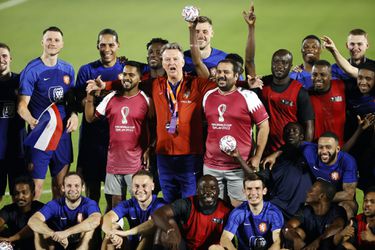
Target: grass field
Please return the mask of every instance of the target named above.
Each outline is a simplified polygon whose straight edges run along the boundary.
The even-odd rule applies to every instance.
[[[0,0],[0,41],[6,43],[11,46],[13,59],[12,70],[19,73],[30,60],[40,55],[41,51],[40,43],[42,30],[49,26],[55,25],[60,27],[64,32],[65,48],[59,57],[73,64],[77,72],[81,65],[97,59],[98,55],[96,48],[96,36],[101,29],[109,27],[118,31],[121,44],[120,54],[134,60],[145,61],[146,55],[145,44],[153,37],[161,37],[178,42],[186,49],[188,44],[188,33],[187,26],[181,17],[181,10],[186,5],[194,5],[199,7],[202,15],[207,15],[213,19],[215,34],[213,41],[213,46],[228,52],[234,52],[243,55],[247,33],[246,25],[242,19],[241,12],[248,9],[250,0],[189,0],[145,0],[141,1],[125,0],[58,0],[54,1],[44,0],[28,0],[9,8],[1,7],[8,1]],[[309,34],[328,35],[332,37],[341,51],[346,55],[345,46],[345,41],[348,31],[354,28],[362,28],[369,33],[370,42],[375,39],[375,17],[374,13],[375,1],[371,0],[317,0],[313,1],[303,0],[255,0],[255,9],[257,17],[256,30],[256,60],[257,72],[262,75],[269,74],[271,56],[274,51],[280,48],[288,48],[294,55],[294,64],[301,64],[300,45],[302,38]],[[368,53],[369,58],[375,58],[375,48],[370,46]],[[74,132],[73,135],[76,157],[78,132]],[[324,51],[322,57],[332,62],[332,57]],[[41,198],[44,202],[50,200],[50,194],[46,194]],[[50,179],[47,177],[45,189],[49,189]],[[8,196],[0,206],[10,201]],[[71,169],[75,169],[75,161]],[[102,210],[105,204],[101,202]]]

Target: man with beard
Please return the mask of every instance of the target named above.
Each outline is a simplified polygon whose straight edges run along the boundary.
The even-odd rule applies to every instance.
[[[333,198],[335,195],[335,187],[327,181],[320,179],[318,179],[311,188],[306,197],[306,204],[296,215],[296,216],[287,222],[285,227],[282,232],[285,239],[284,246],[285,248],[298,250],[301,249],[318,249],[331,250],[336,249],[338,244],[334,240],[334,235],[341,231],[345,227],[346,217],[345,211],[343,208],[332,202]]]
[[[12,58],[9,46],[0,42],[0,202],[1,202],[8,183],[9,189],[12,194],[13,190],[15,177],[26,174],[26,167],[24,158],[23,141],[26,132],[25,127],[25,123],[17,113],[17,103],[19,83],[19,74],[12,72],[11,67]]]
[[[30,217],[41,208],[42,208],[44,204],[38,201],[34,200],[35,190],[35,185],[31,177],[25,176],[20,176],[14,180],[14,185],[12,195],[14,202],[13,204],[5,206],[0,210],[0,241],[6,241],[14,244],[14,250],[34,249],[34,245],[33,232],[27,224]],[[7,228],[3,227],[7,224]]]
[[[216,80],[217,88],[207,92],[203,99],[203,106],[205,115],[208,125],[208,133],[206,141],[206,151],[204,159],[204,174],[209,174],[216,177],[218,181],[220,190],[220,198],[229,197],[233,206],[239,206],[245,199],[242,190],[242,182],[244,174],[240,164],[220,150],[219,144],[222,137],[229,135],[235,138],[237,142],[237,149],[243,158],[247,160],[253,169],[257,170],[267,141],[269,130],[268,119],[268,115],[263,105],[255,93],[249,90],[245,90],[235,85],[239,77],[241,69],[237,62],[226,58],[218,63],[216,73]],[[256,123],[257,129],[256,145],[252,146],[252,125]],[[256,148],[255,156],[250,154]],[[224,194],[224,190],[227,190],[228,194]]]
[[[84,178],[86,185],[86,193],[88,197],[99,203],[100,197],[100,190],[101,184],[105,179],[105,168],[107,160],[107,154],[109,138],[108,128],[108,124],[107,120],[103,119],[91,124],[84,119],[82,119],[80,131],[77,165],[77,171],[81,173]],[[77,99],[81,110],[84,110],[86,99],[86,93],[85,89],[87,85],[88,80],[95,79],[100,76],[104,81],[117,80],[122,72],[124,65],[117,57],[117,53],[120,47],[120,44],[117,32],[115,30],[106,28],[100,31],[97,38],[97,44],[96,46],[100,56],[100,59],[81,66],[78,72],[76,85],[78,89]],[[94,98],[94,105],[97,106],[103,98],[98,96]],[[107,207],[111,209],[111,197],[106,197],[107,201]]]
[[[174,249],[206,249],[213,244],[218,244],[224,225],[226,224],[230,209],[222,200],[218,198],[219,192],[218,182],[215,177],[209,175],[205,175],[199,179],[197,186],[197,195],[182,199],[177,200],[171,204],[164,206],[159,209],[152,215],[152,219],[156,225],[161,231],[161,243],[166,247]]]
[[[354,249],[367,250],[374,249],[375,245],[375,186],[371,186],[370,188],[365,191],[363,203],[363,213],[358,215],[351,220],[350,224],[345,227],[335,238],[338,242],[343,241],[343,246],[347,249]]]
[[[209,250],[224,249],[232,250],[236,249],[232,242],[235,235],[237,236],[238,244],[238,249],[242,250],[249,249],[255,249],[259,250],[264,249],[280,249],[280,231],[284,224],[283,215],[276,206],[269,202],[263,200],[263,196],[266,195],[267,191],[264,180],[257,174],[253,173],[245,176],[243,183],[243,191],[246,196],[247,200],[231,212],[226,225],[220,239],[220,246],[214,246]]]
[[[116,206],[126,195],[127,187],[131,188],[132,175],[142,168],[143,162],[148,162],[148,150],[142,143],[143,136],[147,137],[148,133],[147,120],[151,113],[150,108],[150,100],[143,91],[140,91],[138,87],[140,82],[141,74],[141,67],[139,63],[132,61],[128,61],[123,71],[121,80],[122,86],[120,90],[109,93],[97,107],[96,111],[93,103],[94,99],[92,91],[92,88],[95,83],[91,83],[87,88],[87,93],[85,107],[85,119],[90,123],[102,117],[107,117],[109,124],[109,146],[106,171],[106,176],[104,192],[108,196],[112,197],[112,207]]]
[[[302,44],[301,51],[303,60],[303,64],[294,69],[289,75],[291,79],[297,80],[302,84],[304,88],[308,90],[312,87],[311,74],[314,63],[320,59],[321,49],[321,41],[317,36],[313,35],[308,35],[302,40]]]
[[[103,220],[102,229],[106,235],[106,239],[103,243],[104,246],[109,243],[117,248],[128,249],[150,249],[152,244],[154,228],[152,224],[148,223],[141,229],[135,227],[149,220],[152,213],[157,209],[165,205],[164,200],[151,194],[154,189],[153,175],[149,172],[144,170],[140,170],[134,174],[132,178],[132,191],[134,196],[128,200],[122,201],[108,213],[104,215]],[[116,222],[125,217],[128,221],[130,229],[125,231],[119,230]],[[103,249],[110,249],[110,244],[108,247]],[[142,231],[142,233],[138,233],[138,231]]]
[[[270,118],[270,133],[267,148],[267,154],[277,150],[280,146],[284,144],[283,135],[283,129],[286,124],[290,122],[298,122],[304,126],[305,132],[305,140],[310,142],[313,138],[314,130],[314,114],[310,99],[307,92],[298,81],[290,79],[289,74],[290,69],[292,66],[292,54],[288,51],[284,49],[279,49],[272,55],[272,75],[263,78],[264,85],[260,93],[261,99],[266,107]]]
[[[325,131],[335,131],[339,139],[339,145],[343,147],[344,141],[344,131],[346,115],[346,109],[345,86],[344,82],[340,80],[331,80],[331,66],[328,61],[320,60],[314,64],[311,76],[313,84],[313,88],[309,92],[310,97],[315,114],[315,124],[314,141],[318,139]]]
[[[347,153],[340,150],[339,141],[337,135],[328,131],[323,133],[318,140],[318,144],[306,142],[302,143],[300,147],[308,165],[315,178],[325,180],[335,185],[338,192],[334,196],[332,201],[345,208],[346,211],[349,218],[353,217],[357,210],[358,205],[355,200],[355,196],[358,178],[357,175],[357,164],[353,157]]]
[[[153,38],[147,43],[146,47],[147,51],[147,60],[149,71],[148,71],[142,75],[142,80],[146,80],[152,78],[156,78],[159,76],[163,76],[165,75],[165,71],[162,66],[161,53],[161,47],[168,43],[168,41],[164,39],[160,38]]]
[[[64,197],[48,202],[40,211],[35,213],[30,219],[28,223],[29,227],[34,231],[36,249],[43,249],[54,246],[58,249],[90,249],[90,242],[95,229],[100,223],[101,216],[99,208],[96,202],[81,195],[84,190],[84,183],[82,178],[78,173],[70,172],[64,178],[61,190],[64,194]]]
[[[212,21],[209,17],[203,16],[198,16],[195,22],[196,23],[195,32],[200,54],[202,61],[210,71],[212,76],[218,63],[226,57],[227,53],[217,49],[211,47],[211,40],[214,33],[212,25]],[[185,62],[184,71],[190,74],[196,75],[196,67],[195,67],[192,53],[191,49],[184,52],[184,58]]]

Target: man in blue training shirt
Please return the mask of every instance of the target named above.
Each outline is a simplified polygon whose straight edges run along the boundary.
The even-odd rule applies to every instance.
[[[24,152],[22,142],[25,135],[25,123],[21,117],[17,113],[17,94],[19,86],[19,75],[11,71],[10,66],[12,59],[9,46],[0,42],[0,203],[5,192],[8,178],[10,193],[12,193],[14,186],[14,180],[17,176],[26,175],[26,169],[24,159]]]
[[[101,182],[104,182],[105,178],[107,158],[107,154],[109,139],[109,130],[107,120],[99,120],[98,122],[90,124],[84,119],[82,119],[80,131],[78,156],[77,163],[77,171],[81,173],[84,178],[86,185],[86,193],[88,197],[98,202],[100,199],[100,192]],[[78,71],[76,84],[77,88],[77,97],[81,110],[84,110],[85,102],[87,81],[94,79],[100,76],[103,81],[109,81],[118,80],[125,64],[119,61],[117,57],[117,52],[120,46],[117,32],[112,29],[104,29],[98,33],[97,44],[97,48],[100,55],[100,59],[82,66]],[[101,101],[102,97],[96,97],[94,103],[96,107]],[[111,196],[107,205],[111,209]]]
[[[74,68],[68,63],[57,58],[63,46],[63,33],[58,27],[50,27],[43,31],[42,48],[43,46],[43,54],[39,57],[31,61],[21,73],[20,81],[18,111],[20,115],[28,124],[31,130],[37,126],[38,120],[43,111],[53,103],[56,103],[65,127],[57,148],[55,151],[43,151],[30,147],[27,148],[27,159],[28,166],[35,183],[35,199],[39,199],[42,191],[43,184],[47,170],[48,165],[50,165],[50,171],[53,178],[52,185],[52,190],[54,197],[60,197],[59,188],[72,160],[72,146],[70,132],[75,131],[78,124],[78,117],[74,110],[74,105],[69,105],[70,98],[74,84]]]
[[[356,213],[358,206],[355,200],[355,196],[358,178],[357,173],[357,165],[355,159],[346,152],[340,151],[340,147],[338,144],[338,136],[331,132],[324,132],[318,140],[318,144],[306,142],[301,144],[300,148],[312,173],[316,179],[322,179],[335,184],[337,192],[332,200],[345,208],[348,218],[353,217]]]
[[[155,210],[166,204],[163,199],[159,198],[152,194],[154,187],[153,177],[151,173],[145,170],[140,170],[134,174],[132,178],[132,191],[134,195],[131,199],[120,202],[120,203],[103,217],[102,229],[106,235],[106,239],[103,243],[102,249],[107,249],[107,245],[113,245],[118,248],[127,246],[127,249],[150,249],[152,243],[153,237],[145,237],[140,235],[139,231],[145,232],[143,230],[147,231],[153,229],[153,223],[149,224],[142,224],[145,226],[140,229],[135,227],[147,221]],[[118,225],[114,223],[125,217],[128,221],[130,229],[126,231],[119,230],[117,229]],[[128,236],[128,240],[124,242],[125,236]]]
[[[82,177],[76,173],[70,171],[64,178],[61,190],[64,194],[64,197],[53,200],[49,202],[38,212],[31,217],[28,223],[29,227],[34,231],[36,248],[39,249],[45,244],[49,246],[54,246],[58,249],[62,248],[75,249],[90,249],[90,241],[93,235],[95,228],[100,225],[101,214],[97,203],[94,201],[81,195],[84,190],[84,183]]]
[[[220,240],[220,246],[215,246],[209,249],[236,249],[232,242],[232,240],[236,234],[238,241],[238,249],[280,249],[280,231],[284,224],[283,216],[279,209],[271,203],[263,200],[263,197],[267,192],[263,178],[257,174],[253,173],[248,175],[244,178],[244,192],[248,200],[241,205],[233,210],[230,215]]]
[[[197,23],[195,28],[196,32],[197,40],[202,60],[210,72],[210,75],[215,75],[216,67],[218,63],[226,57],[227,53],[217,49],[211,47],[211,40],[214,34],[212,26],[212,20],[205,16],[199,16],[195,22]],[[191,50],[188,50],[184,52],[185,67],[182,69],[189,74],[196,75],[195,68],[194,64],[192,59]]]

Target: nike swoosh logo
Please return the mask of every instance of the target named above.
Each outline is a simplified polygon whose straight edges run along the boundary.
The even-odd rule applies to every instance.
[[[313,168],[314,169],[318,171],[320,170],[314,165]]]
[[[132,220],[136,220],[138,218],[131,217]]]
[[[244,226],[250,226],[252,224],[248,223],[244,223]]]
[[[50,79],[51,78],[43,78],[44,81],[46,81]]]
[[[62,217],[59,219],[63,220],[67,220],[66,216],[65,218],[63,217]]]

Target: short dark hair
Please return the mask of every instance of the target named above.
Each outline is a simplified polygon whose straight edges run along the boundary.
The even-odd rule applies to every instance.
[[[7,49],[10,53],[10,48],[7,44],[0,42],[0,48],[2,48]]]
[[[135,61],[126,61],[126,63],[124,67],[124,70],[126,66],[131,66],[136,68],[138,73],[141,78],[142,74],[142,67],[140,63]]]
[[[151,45],[155,43],[159,43],[163,45],[167,44],[168,42],[169,41],[162,38],[153,38],[146,44],[146,48],[148,51],[148,49]]]
[[[313,34],[310,35],[306,35],[308,36],[304,37],[301,43],[303,44],[305,40],[310,39],[312,39],[318,41],[319,45],[321,45],[321,41],[320,38],[315,35],[311,35]]]
[[[111,35],[115,37],[115,40],[118,44],[119,40],[118,38],[118,34],[115,30],[108,28],[101,30],[98,35],[97,38],[97,44],[99,44],[100,40],[100,36],[105,35]]]
[[[322,133],[319,138],[323,137],[332,138],[338,143],[339,142],[339,138],[338,138],[337,134],[331,131],[327,131],[323,133]]]
[[[326,67],[331,68],[331,64],[326,60],[319,60],[315,62],[314,65],[315,66],[328,66]]]
[[[181,46],[177,43],[175,42],[171,42],[173,43],[168,43],[162,46],[161,50],[161,54],[160,52],[161,56],[163,54],[165,50],[170,50],[175,49],[179,50],[183,55],[183,50]]]
[[[364,193],[364,195],[365,197],[368,193],[375,192],[375,186],[371,186],[367,188]]]
[[[152,173],[149,171],[142,169],[133,174],[132,179],[134,179],[134,177],[139,176],[148,176],[152,181],[153,179],[154,178]]]
[[[27,176],[20,176],[15,179],[14,183],[14,187],[12,192],[12,196],[16,195],[15,194],[14,192],[15,192],[16,185],[21,184],[25,184],[29,186],[31,193],[35,194],[35,185],[34,181],[31,177],[26,175]]]
[[[272,58],[272,59],[274,58],[276,54],[280,54],[281,53],[290,55],[291,59],[291,64],[293,61],[293,56],[292,54],[289,50],[285,49],[279,49],[273,53]]]
[[[238,65],[240,67],[240,71],[239,74],[242,74],[244,70],[243,69],[244,61],[242,57],[238,54],[234,53],[230,53],[226,55],[225,59],[229,59],[235,61]]]
[[[331,183],[323,179],[319,178],[318,178],[315,183],[319,183],[320,187],[322,193],[324,193],[329,201],[332,201],[336,193],[336,186]]]
[[[368,35],[367,32],[362,29],[358,28],[354,29],[353,29],[347,34],[350,35],[362,35],[366,37],[366,39]]]
[[[63,33],[61,29],[55,26],[52,26],[48,27],[48,28],[44,30],[42,34],[44,35],[45,34],[49,31],[55,32],[59,32],[61,35],[62,37],[63,35]]]
[[[232,59],[224,59],[220,61],[219,60],[218,66],[221,63],[228,63],[232,64],[233,68],[233,71],[236,75],[236,72],[239,76],[243,71],[242,67],[240,66],[238,62]]]
[[[267,187],[266,186],[265,180],[263,176],[262,176],[257,173],[248,173],[250,174],[245,174],[243,181],[243,186],[245,189],[245,183],[248,181],[255,181],[260,180],[262,183],[263,188]]]
[[[366,60],[366,61],[359,66],[359,70],[364,69],[366,69],[370,71],[375,72],[375,62]]]
[[[74,176],[74,175],[79,177],[81,181],[82,187],[84,184],[84,180],[81,174],[80,173],[71,171],[72,172],[69,172],[64,176],[63,181],[63,186],[65,183],[66,178],[71,177],[69,176]]]
[[[212,25],[212,21],[209,17],[205,16],[198,16],[196,20],[197,23],[203,23],[207,22],[211,25]]]

